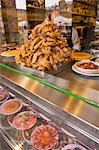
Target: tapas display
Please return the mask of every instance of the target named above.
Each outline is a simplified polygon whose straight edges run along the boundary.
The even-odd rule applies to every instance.
[[[33,130],[31,137],[31,140],[32,144],[36,149],[43,150],[48,150],[53,148],[57,143],[59,138],[57,132],[57,130],[53,127],[49,125],[41,125],[37,127]]]
[[[73,71],[81,75],[93,77],[99,77],[99,74],[97,73],[88,73],[80,71],[79,71],[75,65],[73,65],[72,68]]]
[[[13,119],[12,123],[13,127],[19,130],[27,130],[31,128],[35,125],[37,121],[37,117],[35,115],[32,111],[26,111],[22,112],[16,115]]]
[[[20,100],[16,98],[15,99],[11,99],[7,101],[0,105],[0,113],[4,115],[11,115],[16,113],[22,108],[22,104],[21,100]]]

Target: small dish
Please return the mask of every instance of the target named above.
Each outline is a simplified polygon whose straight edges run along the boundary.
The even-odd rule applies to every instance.
[[[72,68],[73,71],[81,75],[93,77],[99,77],[99,74],[98,73],[94,74],[96,73],[90,73],[82,72],[77,69],[75,65],[73,65]]]
[[[11,115],[16,113],[22,108],[22,104],[21,100],[17,99],[19,98],[13,98],[15,99],[11,99],[7,101],[0,105],[0,114],[7,115]]]
[[[12,123],[13,127],[17,129],[22,131],[27,130],[31,128],[36,124],[37,120],[37,118],[35,114],[31,111],[25,111],[23,112],[22,112],[16,115],[13,119]]]
[[[96,73],[94,74],[98,73],[99,75],[99,63],[92,61],[88,60],[84,60],[82,61],[77,62],[76,61],[75,66],[77,69],[78,70],[81,72],[88,73],[92,73],[90,74]]]

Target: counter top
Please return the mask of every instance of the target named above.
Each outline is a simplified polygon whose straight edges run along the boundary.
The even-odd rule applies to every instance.
[[[75,98],[60,92],[55,90],[40,83],[25,76],[23,76],[19,74],[4,68],[5,67],[0,67],[0,73],[2,77],[6,78],[11,81],[22,87],[27,90],[43,98],[48,102],[49,102],[70,113],[75,116],[91,125],[92,125],[96,128],[99,127],[99,116],[98,118],[99,113],[99,109]],[[52,83],[58,86],[68,90],[80,96],[82,96],[90,100],[92,100],[98,103],[99,103],[99,77],[86,77],[79,75],[75,73],[70,69],[72,67],[67,67],[64,71],[60,73],[55,76],[51,75],[47,75],[45,79],[44,80],[48,82]],[[11,66],[13,66],[18,69],[19,69],[18,66],[13,63],[7,63]]]

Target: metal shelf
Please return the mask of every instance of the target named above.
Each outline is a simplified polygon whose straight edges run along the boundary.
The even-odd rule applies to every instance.
[[[27,4],[27,8],[32,9],[42,10],[45,11],[47,9],[43,8],[34,6],[28,6]]]
[[[69,14],[81,16],[90,17],[96,18],[96,16],[89,15],[83,14],[81,14],[74,12],[63,11],[62,13],[68,13]]]
[[[88,2],[83,0],[74,0],[74,2],[78,2],[82,4],[89,5],[95,7],[97,6],[97,4]]]
[[[81,14],[73,12],[73,13],[71,14],[80,16],[91,17],[96,18],[96,16],[89,15]]]

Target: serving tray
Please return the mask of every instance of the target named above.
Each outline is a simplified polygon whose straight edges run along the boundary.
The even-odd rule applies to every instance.
[[[42,78],[46,78],[48,73],[49,74],[55,75],[62,72],[67,68],[70,67],[70,62],[67,63],[64,63],[60,64],[60,65],[57,70],[49,71],[41,71],[30,68],[25,66],[19,65],[18,65],[20,69],[35,76]]]

